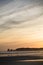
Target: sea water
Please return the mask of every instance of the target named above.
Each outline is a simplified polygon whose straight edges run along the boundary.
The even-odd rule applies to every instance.
[[[29,55],[34,56],[43,56],[43,51],[13,51],[9,52],[3,51],[4,52],[0,52],[0,56],[25,56]]]

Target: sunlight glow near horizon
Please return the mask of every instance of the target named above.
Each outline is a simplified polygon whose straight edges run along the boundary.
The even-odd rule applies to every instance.
[[[25,47],[43,47],[43,0],[39,1],[41,0],[34,0],[36,1],[32,0],[11,0],[13,1],[10,0],[6,1],[8,0],[4,1],[3,0],[1,1],[0,2],[3,4],[0,4],[0,48],[1,50],[9,48]]]

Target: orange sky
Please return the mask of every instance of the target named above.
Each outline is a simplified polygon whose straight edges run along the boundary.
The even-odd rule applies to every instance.
[[[24,32],[23,28],[20,32],[20,30],[18,30],[19,33],[17,33],[17,30],[15,32],[14,29],[12,29],[9,31],[9,30],[2,33],[1,32],[0,39],[0,47],[1,49],[0,50],[7,50],[8,48],[17,49],[15,48],[26,47],[31,47],[38,48],[43,47],[43,39],[40,33],[40,37],[37,31],[37,33],[35,32],[31,32],[30,34],[26,32],[27,30],[25,28],[26,31]],[[12,32],[10,31],[12,30]],[[22,30],[22,34],[21,32]],[[6,36],[6,34],[7,34],[7,35]],[[38,36],[37,37],[37,35],[38,35]]]

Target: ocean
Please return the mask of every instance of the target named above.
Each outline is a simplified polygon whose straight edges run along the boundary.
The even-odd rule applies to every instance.
[[[0,52],[0,56],[25,56],[29,55],[34,56],[43,56],[43,51],[10,51],[12,52],[2,51],[4,52]]]

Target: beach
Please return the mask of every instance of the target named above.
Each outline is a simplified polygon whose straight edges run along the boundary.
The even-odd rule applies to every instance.
[[[43,65],[43,61],[18,61],[20,62],[16,61],[10,61],[12,62],[6,61],[8,62],[0,62],[0,65]]]
[[[43,65],[43,61],[42,57],[32,56],[3,56],[5,57],[0,57],[0,65]],[[39,61],[39,59],[40,59],[40,60]]]

